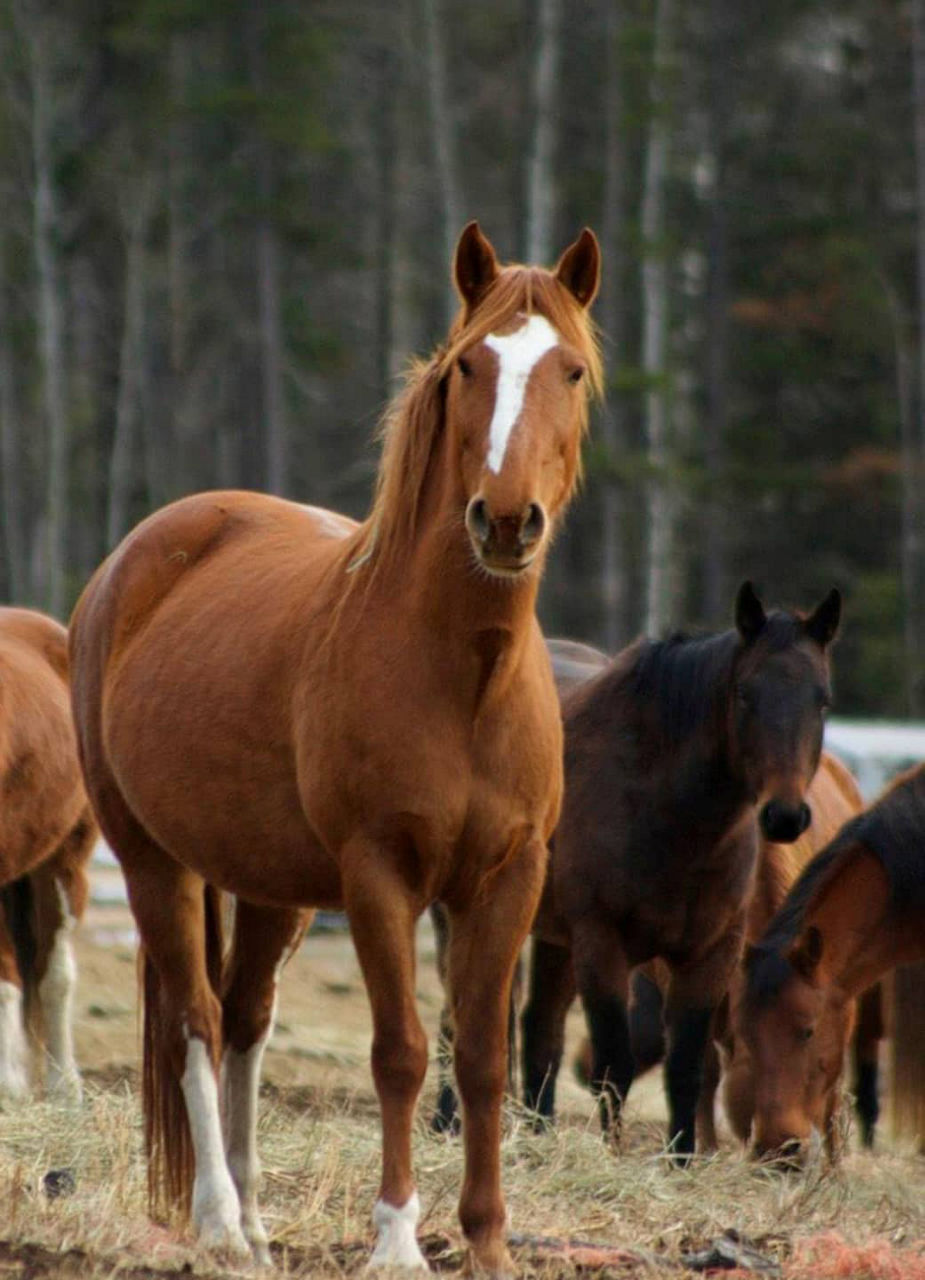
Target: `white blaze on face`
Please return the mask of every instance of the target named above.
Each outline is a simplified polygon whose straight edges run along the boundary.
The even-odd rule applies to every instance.
[[[526,390],[532,370],[543,355],[558,344],[559,336],[546,318],[540,315],[531,315],[517,331],[503,336],[491,335],[485,340],[486,345],[498,355],[499,364],[494,411],[489,430],[489,448],[486,465],[497,475],[501,470],[510,437],[522,411]]]

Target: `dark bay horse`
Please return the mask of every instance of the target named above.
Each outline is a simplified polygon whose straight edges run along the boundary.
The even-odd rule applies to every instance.
[[[88,893],[86,866],[98,834],[81,778],[69,702],[66,631],[54,619],[30,610],[0,606],[0,1093],[10,1099],[22,1096],[28,1087],[28,1030],[44,1045],[46,1091],[50,1096],[77,1102],[82,1091],[72,1045],[71,1008],[76,976],[70,933],[85,909]]]
[[[854,999],[895,966],[925,960],[925,765],[902,775],[872,807],[847,823],[829,845],[807,865],[759,942],[747,951],[744,962],[746,980],[736,1014],[737,1029],[755,1063],[754,1153],[798,1161],[814,1132],[831,1141],[836,1083],[852,1026]],[[909,1076],[894,1071],[894,1088],[900,1095],[900,1108],[913,1119],[920,1143],[925,1135],[925,1082],[922,1061],[925,1038],[925,1010],[919,989],[915,1018],[906,1009],[894,1011],[894,1035],[897,1046],[911,1041],[916,1068]]]
[[[824,752],[806,797],[812,813],[812,823],[795,842],[784,844],[760,840],[755,885],[749,901],[746,919],[746,941],[757,942],[803,867],[864,805],[854,777],[834,756]],[[744,975],[738,966],[717,1014],[706,1051],[696,1120],[698,1152],[716,1151],[715,1098],[722,1070],[722,1090],[726,1112],[735,1135],[744,1143],[749,1143],[754,1105],[754,1065],[730,1018],[730,1004],[737,1007]],[[629,1013],[631,1044],[638,1074],[661,1062],[664,1056],[663,997],[671,976],[664,961],[655,961],[633,972]],[[870,1146],[878,1112],[877,1071],[879,1041],[882,1035],[878,988],[867,994],[864,1014],[857,1022],[854,1041],[856,1096],[865,1143]],[[590,1078],[590,1045],[584,1045],[579,1056],[578,1071],[583,1078]]]
[[[634,1073],[627,1007],[630,970],[658,956],[668,963],[666,1083],[670,1109],[669,1140],[681,1158],[692,1152],[702,1062],[712,1017],[730,982],[744,939],[747,905],[754,883],[759,827],[768,840],[795,840],[811,821],[805,795],[818,765],[829,686],[827,648],[838,627],[841,597],[833,590],[808,618],[780,610],[767,614],[748,582],[737,593],[734,630],[704,638],[638,642],[563,697],[566,791],[543,899],[535,925],[529,1002],[523,1017],[525,1101],[543,1117],[553,1113],[555,1078],[561,1058],[565,1015],[576,990],[581,994],[592,1044],[592,1087],[600,1097],[604,1131],[617,1137],[621,1107]]]
[[[416,370],[387,418],[376,498],[366,523],[254,493],[212,493],[185,499],[149,517],[100,567],[77,606],[71,629],[75,719],[88,788],[107,838],[120,859],[143,946],[145,1010],[144,1102],[152,1200],[190,1208],[200,1242],[224,1251],[268,1256],[257,1206],[256,1101],[261,1056],[271,1027],[278,971],[315,906],[345,908],[365,978],[373,1016],[372,1067],[382,1114],[382,1179],[375,1214],[375,1265],[426,1266],[414,1233],[420,1209],[411,1166],[412,1119],[427,1060],[426,1038],[415,1007],[415,923],[431,900],[443,900],[450,916],[448,972],[456,1034],[456,1071],[464,1108],[465,1172],[459,1211],[475,1264],[492,1275],[509,1269],[499,1153],[511,976],[539,896],[562,789],[561,728],[550,664],[534,612],[549,537],[575,486],[590,391],[600,387],[600,358],[589,314],[601,271],[597,241],[585,230],[553,269],[499,265],[490,244],[474,222],[461,233],[453,268],[462,308],[444,346]],[[215,889],[237,896],[234,936],[223,967]],[[221,1059],[225,1094],[223,1143],[216,1076]]]

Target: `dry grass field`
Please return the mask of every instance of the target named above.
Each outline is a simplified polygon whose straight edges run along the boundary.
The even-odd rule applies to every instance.
[[[660,1153],[663,1112],[659,1082],[653,1075],[633,1091],[623,1155],[611,1156],[601,1144],[590,1099],[568,1075],[562,1082],[562,1119],[557,1132],[534,1135],[511,1106],[503,1149],[504,1179],[510,1215],[513,1253],[521,1274],[551,1278],[593,1274],[612,1277],[693,1275],[690,1264],[725,1234],[751,1246],[755,1256],[739,1247],[741,1260],[785,1277],[925,1278],[925,1162],[910,1152],[883,1148],[875,1157],[849,1149],[838,1171],[817,1167],[800,1176],[783,1178],[752,1167],[727,1138],[721,1154],[684,1171],[668,1170]],[[86,1100],[72,1113],[38,1101],[0,1115],[0,1277],[226,1275],[230,1272],[194,1249],[188,1238],[147,1221],[140,1133],[134,949],[102,933],[111,923],[95,908],[78,941],[77,1053],[85,1070]],[[358,967],[347,936],[320,933],[310,938],[284,975],[277,1029],[268,1052],[259,1132],[264,1171],[262,1203],[279,1273],[295,1276],[360,1274],[372,1241],[370,1214],[377,1188],[379,1135],[376,1104],[368,1067],[369,1019]],[[455,1209],[461,1174],[459,1143],[429,1134],[426,1123],[436,1087],[428,1075],[415,1143],[424,1246],[436,1270],[456,1271],[465,1264]],[[440,1003],[431,935],[421,926],[419,978],[420,1007],[432,1040]],[[50,1171],[69,1170],[67,1194],[57,1195]],[[582,1032],[576,1012],[569,1029],[573,1045]]]

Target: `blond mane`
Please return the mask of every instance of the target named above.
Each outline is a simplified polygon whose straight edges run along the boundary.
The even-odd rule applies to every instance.
[[[447,338],[428,361],[414,361],[409,368],[403,388],[384,414],[380,429],[382,453],[371,513],[350,540],[345,567],[354,580],[370,580],[379,569],[394,562],[414,540],[428,467],[443,419],[443,383],[457,357],[466,349],[509,324],[518,315],[542,314],[567,342],[580,352],[588,370],[580,427],[582,437],[586,433],[590,396],[602,394],[603,374],[598,334],[591,318],[553,273],[540,267],[505,266],[470,316],[461,308]]]

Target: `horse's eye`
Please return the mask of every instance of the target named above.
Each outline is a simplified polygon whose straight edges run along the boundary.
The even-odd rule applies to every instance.
[[[460,372],[464,378],[468,378],[472,372],[472,366],[469,360],[462,356],[457,358],[457,365]]]
[[[580,382],[584,376],[585,370],[583,366],[577,366],[568,372],[566,379],[569,384],[576,384]]]
[[[808,1043],[812,1038],[815,1030],[811,1027],[802,1027],[797,1030],[796,1037],[798,1043],[803,1044]]]

